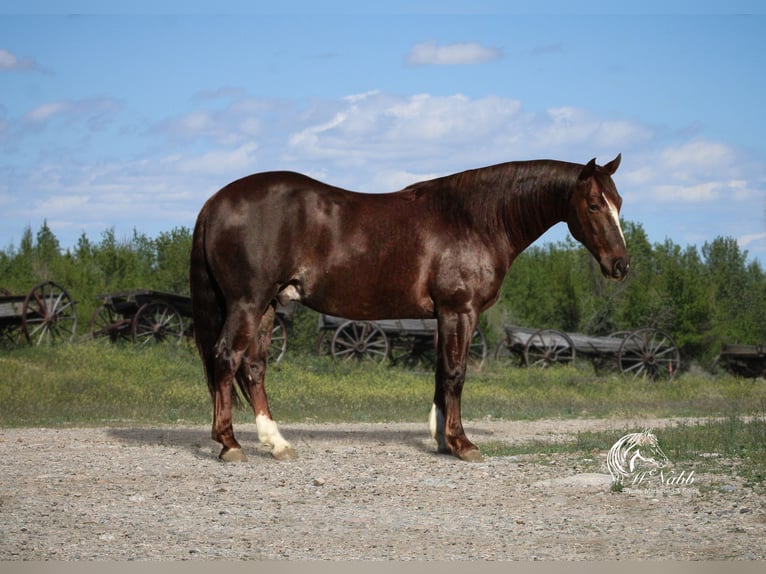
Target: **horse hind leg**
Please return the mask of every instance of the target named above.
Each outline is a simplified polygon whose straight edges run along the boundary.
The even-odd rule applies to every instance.
[[[239,384],[251,404],[255,417],[258,436],[261,443],[270,447],[272,456],[276,459],[282,461],[295,459],[298,455],[288,441],[283,438],[270,411],[265,385],[265,378],[268,353],[274,321],[275,309],[271,305],[264,314],[260,321],[256,336],[248,348],[245,359],[240,366],[237,378]]]
[[[223,446],[218,458],[226,462],[237,462],[247,460],[234,434],[232,420],[233,386],[235,378],[245,360],[246,353],[255,335],[258,319],[252,306],[237,306],[227,317],[211,358],[213,362],[213,383],[211,387],[214,403],[212,438]]]

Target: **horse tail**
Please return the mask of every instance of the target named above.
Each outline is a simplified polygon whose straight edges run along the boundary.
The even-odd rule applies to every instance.
[[[207,203],[200,212],[194,227],[190,257],[190,289],[192,309],[193,332],[196,346],[202,360],[209,392],[214,401],[217,382],[215,376],[216,345],[226,317],[226,306],[222,295],[209,266],[206,249],[207,215]]]

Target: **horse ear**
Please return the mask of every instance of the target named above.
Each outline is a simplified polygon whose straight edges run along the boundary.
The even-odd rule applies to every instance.
[[[586,180],[594,175],[596,170],[596,158],[593,158],[584,166],[579,175],[578,179],[582,181]]]
[[[616,156],[616,158],[601,168],[603,171],[607,173],[611,176],[616,172],[620,164],[621,160],[621,153]]]

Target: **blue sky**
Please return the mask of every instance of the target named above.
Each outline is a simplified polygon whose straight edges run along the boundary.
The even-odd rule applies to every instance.
[[[193,2],[50,2],[30,0],[0,3],[0,248],[17,245],[27,225],[35,232],[45,220],[65,247],[73,246],[82,232],[97,241],[109,227],[125,238],[137,230],[151,237],[179,226],[190,227],[206,198],[230,181],[254,172],[281,169],[300,171],[336,185],[368,192],[392,191],[415,181],[503,161],[548,158],[584,163],[594,157],[604,164],[621,152],[624,160],[614,179],[624,199],[622,217],[642,224],[652,242],[700,245],[719,236],[735,237],[751,257],[766,264],[766,118],[761,105],[766,91],[766,13],[759,2],[646,2],[631,12],[616,12],[609,2],[385,2],[385,6],[355,2],[229,2],[215,9]],[[563,240],[567,228],[561,224],[540,241]]]

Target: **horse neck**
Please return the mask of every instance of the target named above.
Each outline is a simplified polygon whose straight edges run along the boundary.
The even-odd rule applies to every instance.
[[[484,234],[490,242],[504,241],[508,244],[501,247],[510,255],[511,260],[555,224],[566,220],[570,195],[583,166],[550,160],[538,160],[523,162],[510,162],[468,171],[414,184],[403,190],[404,197],[425,196],[434,210],[443,217],[457,225],[469,226],[472,230]]]
[[[567,219],[569,199],[581,166],[553,161],[535,161],[512,164],[506,172],[500,193],[501,200],[498,208],[502,215],[501,221],[513,252],[517,254],[524,250],[554,225]]]

